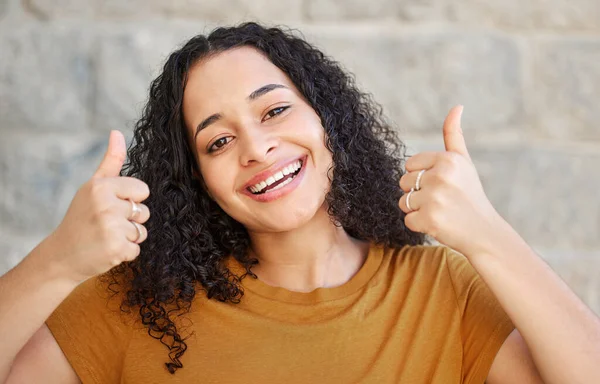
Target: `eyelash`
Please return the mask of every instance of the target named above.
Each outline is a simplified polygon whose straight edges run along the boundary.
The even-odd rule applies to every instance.
[[[227,137],[222,137],[214,141],[209,147],[209,148],[208,152],[211,153],[215,152],[221,149],[225,145],[231,141],[231,136],[225,136]],[[282,107],[277,107],[272,109],[268,111],[266,115],[271,119],[279,115],[289,108],[291,107],[289,106],[280,106]],[[225,141],[221,147],[215,148],[217,149],[214,148],[216,144],[223,141],[224,139]],[[278,111],[279,109],[279,112],[272,114],[274,111]],[[264,118],[263,119],[262,121],[269,120]]]
[[[216,140],[215,141],[214,143],[210,145],[208,152],[211,153],[219,150],[220,149],[229,142],[231,141],[231,137],[229,136],[225,137],[222,137]],[[214,148],[217,143],[221,142],[226,139],[230,139],[223,143],[224,144],[220,147]]]
[[[268,116],[269,114],[271,119],[272,118],[275,117],[280,114],[282,113],[290,107],[291,106],[282,106],[271,109],[267,113]],[[270,115],[271,113],[278,110],[282,110],[279,112],[274,114],[274,115]],[[264,117],[262,121],[265,121]]]

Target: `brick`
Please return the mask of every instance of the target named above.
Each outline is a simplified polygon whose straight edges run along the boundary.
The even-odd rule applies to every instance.
[[[577,31],[600,31],[600,3],[595,0],[579,0],[575,3],[564,0],[536,0],[525,2],[517,0],[496,1],[478,0],[455,1],[445,0],[373,0],[369,1],[353,0],[348,1],[338,0],[306,0],[307,17],[311,20],[324,21],[373,20],[439,21],[459,24],[461,26],[478,26],[525,30],[538,30],[543,29]]]
[[[142,109],[147,99],[150,83],[159,73],[169,54],[192,35],[189,31],[174,29],[163,31],[153,28],[140,28],[133,31],[114,34],[101,37],[98,44],[98,55],[97,70],[98,82],[93,112],[93,125],[96,130],[103,130],[116,129],[130,131],[141,114]]]
[[[375,19],[379,20],[387,18],[394,18],[398,11],[398,1],[390,0],[372,0],[370,1],[356,0],[343,1],[339,0],[306,0],[307,17],[311,20],[337,20]]]
[[[375,20],[378,22],[385,20],[392,21],[396,19],[412,21],[421,21],[444,20],[447,16],[447,0],[373,0],[369,1],[359,0],[351,0],[347,1],[337,0],[306,0],[306,13],[309,20],[321,21],[370,20]]]
[[[49,233],[62,219],[75,193],[84,182],[88,180],[99,163],[105,150],[108,136],[42,134],[31,135],[26,134],[12,135],[5,134],[0,142],[0,222],[14,231],[26,234],[31,233]]]
[[[535,104],[535,110],[536,134],[540,137],[565,140],[595,141],[600,142],[600,128],[597,123],[600,119],[600,110],[598,106],[600,95],[600,39],[564,39],[566,40],[540,42],[535,49],[535,64],[533,74],[534,81],[531,96]]]
[[[562,0],[536,0],[530,1],[510,0],[498,1],[476,0],[467,0],[462,2],[449,1],[448,18],[452,21],[465,25],[478,25],[531,30],[549,29],[574,31],[595,30],[600,30],[600,3],[596,0],[580,0],[573,2]]]
[[[19,28],[0,35],[0,51],[3,57],[0,63],[0,127],[5,129],[14,128],[22,128],[40,131],[44,130],[71,131],[84,129],[88,122],[88,111],[93,85],[93,75],[90,55],[91,39],[80,31],[60,28]]]
[[[512,186],[513,196],[507,219],[528,242],[547,248],[578,249],[600,249],[600,201],[597,197],[597,192],[600,188],[600,180],[597,169],[600,162],[600,151],[594,152],[571,153],[550,149],[539,148],[528,150],[522,155],[518,166],[515,170],[516,178]]]
[[[302,19],[302,0],[281,0],[274,2],[263,0],[248,1],[240,0],[178,0],[174,1],[152,0],[133,0],[129,1],[109,0],[84,1],[72,0],[25,0],[25,4],[31,12],[41,18],[48,19],[71,18],[116,19],[146,20],[150,18],[171,18],[196,19],[213,22],[230,24],[249,19],[255,19],[272,22],[295,21]]]
[[[128,16],[134,18],[146,18],[149,16],[163,15],[168,14],[170,7],[170,2],[155,0],[141,1],[143,0],[133,0],[124,2],[111,0],[81,1],[77,0],[23,0],[25,8],[38,17],[44,19],[55,19],[72,18],[77,19],[88,18],[92,19],[97,18],[104,18]]]
[[[402,0],[397,3],[399,8],[398,13],[400,19],[410,21],[445,21],[448,10],[448,6],[449,0]]]
[[[302,0],[280,0],[276,1],[264,0],[255,0],[251,1],[243,0],[180,0],[172,2],[172,15],[183,18],[192,18],[210,21],[217,23],[228,24],[237,23],[244,20],[257,20],[268,23],[293,22],[300,21],[303,15]]]
[[[467,144],[472,158],[478,173],[485,192],[488,198],[497,211],[505,218],[509,215],[511,204],[515,197],[515,187],[517,180],[516,170],[520,164],[520,160],[527,149],[520,146],[515,146],[508,148],[497,148],[490,146],[479,146]]]
[[[22,0],[24,9],[33,15],[41,19],[66,18],[84,18],[92,17],[97,14],[98,10],[99,1],[60,0]]]
[[[352,34],[332,32],[311,31],[310,39],[355,74],[360,86],[374,95],[375,99],[383,104],[384,110],[399,126],[400,131],[413,135],[438,134],[444,119],[452,105],[464,104],[463,126],[466,130],[471,128],[476,138],[483,136],[505,140],[521,140],[526,133],[523,127],[526,123],[521,77],[522,65],[519,48],[511,39],[489,35],[457,34],[386,34],[382,32],[356,31]]]

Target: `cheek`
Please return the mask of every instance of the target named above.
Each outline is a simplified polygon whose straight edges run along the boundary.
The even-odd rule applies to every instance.
[[[320,120],[318,116],[314,112],[307,115],[309,116],[305,116],[305,122],[308,121],[306,125],[305,133],[312,141],[320,143],[324,143],[325,132]]]
[[[325,146],[325,131],[318,116],[312,110],[308,110],[303,113],[297,115],[297,118],[292,125],[294,127],[293,134],[298,142],[302,145],[312,150],[314,155],[322,157],[325,151],[329,152]]]
[[[226,191],[231,191],[231,184],[233,181],[228,179],[228,172],[218,172],[219,167],[214,165],[206,165],[203,167],[199,167],[204,181],[209,192],[215,200],[222,201],[226,195]]]

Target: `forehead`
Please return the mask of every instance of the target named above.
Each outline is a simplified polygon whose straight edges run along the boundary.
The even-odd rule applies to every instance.
[[[266,84],[277,83],[292,86],[291,82],[284,72],[277,67],[261,52],[251,47],[239,47],[215,54],[193,66],[189,74],[183,101],[200,102],[206,105],[207,102],[246,98],[250,93]]]

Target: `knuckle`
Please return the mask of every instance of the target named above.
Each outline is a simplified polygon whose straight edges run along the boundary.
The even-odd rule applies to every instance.
[[[89,201],[91,210],[97,212],[97,213],[105,211],[109,208],[111,193],[109,188],[106,183],[96,181],[90,188],[90,196]]]
[[[460,155],[457,154],[452,152],[445,152],[444,155],[444,161],[448,167],[454,168],[458,166],[459,164],[460,159]]]
[[[101,178],[95,178],[89,181],[90,185],[89,186],[91,195],[96,198],[101,198],[106,196],[108,191],[107,184],[106,180]]]
[[[441,215],[435,212],[433,212],[429,214],[429,231],[432,236],[437,237],[437,236],[440,232],[442,221]]]
[[[406,195],[403,195],[400,199],[398,203],[399,208],[403,211],[405,211],[406,203],[405,205]]]
[[[150,193],[150,191],[149,187],[145,182],[141,181],[140,181],[141,184],[140,189],[141,193],[144,197],[145,200],[149,195]]]
[[[143,201],[145,199],[149,196],[149,189],[148,185],[144,182],[136,178],[132,177],[130,177],[128,182],[129,182],[131,187],[135,190],[136,194],[140,195]]]
[[[431,170],[429,174],[429,178],[436,182],[436,183],[443,182],[445,178],[443,167],[436,167]]]
[[[132,244],[130,250],[127,255],[127,261],[130,261],[138,257],[141,251],[141,247],[137,244]]]
[[[117,259],[118,260],[122,253],[122,246],[119,242],[112,240],[106,242],[106,251],[107,255],[113,259]]]
[[[99,223],[100,231],[102,239],[110,244],[115,243],[114,239],[117,237],[115,232],[115,228],[117,228],[116,221],[114,217],[106,213],[102,214],[102,218]]]
[[[454,168],[453,166],[449,166],[446,164],[442,164],[442,165],[432,172],[432,176],[436,179],[438,183],[445,184],[446,184],[452,180],[455,174]]]
[[[140,229],[140,236],[136,243],[141,243],[147,239],[147,232],[146,228],[142,225],[141,224],[139,225]]]
[[[399,185],[401,189],[405,189],[406,185],[406,174],[404,175],[400,178]]]
[[[150,214],[148,210],[146,209],[144,210],[142,210],[142,211],[138,217],[137,216],[136,222],[142,224],[146,223],[149,219],[150,218]]]
[[[439,191],[432,191],[432,192],[429,197],[428,200],[429,205],[434,209],[438,209],[442,207],[443,207],[446,198],[444,193],[440,193]]]
[[[108,226],[107,222],[111,218],[106,209],[102,209],[95,205],[91,208],[92,221],[100,230],[103,235]]]

